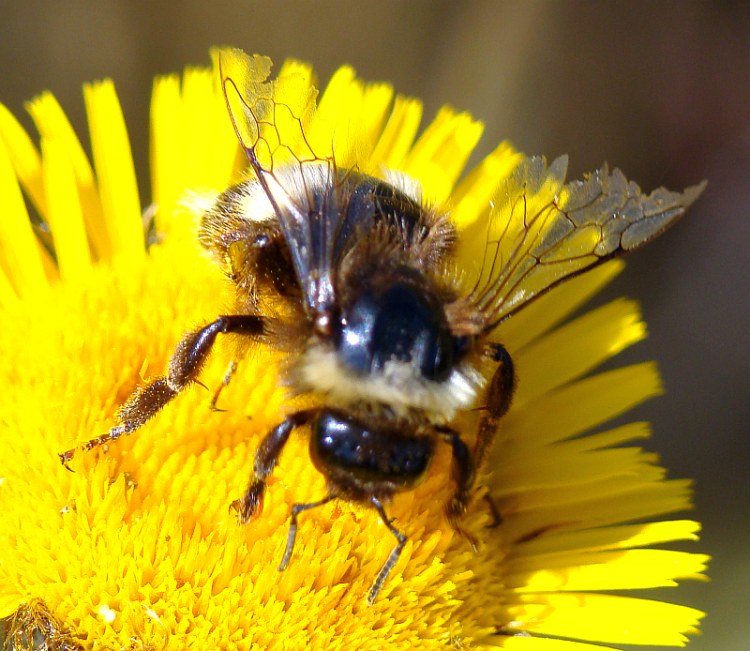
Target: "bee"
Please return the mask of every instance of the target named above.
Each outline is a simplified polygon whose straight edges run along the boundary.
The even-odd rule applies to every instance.
[[[292,505],[287,544],[278,570],[284,570],[292,559],[300,514],[339,498],[374,508],[396,542],[373,582],[366,599],[372,605],[408,540],[387,515],[386,506],[396,493],[414,488],[425,477],[438,445],[450,447],[452,495],[444,509],[449,524],[476,546],[476,541],[460,526],[475,491],[475,479],[512,400],[515,383],[514,363],[506,348],[492,337],[496,327],[557,284],[645,244],[677,221],[702,190],[700,185],[677,194],[661,188],[647,197],[617,169],[610,174],[606,167],[564,187],[565,199],[556,197],[544,205],[529,205],[530,180],[564,175],[564,158],[546,168],[542,158],[528,159],[498,191],[496,213],[477,280],[468,289],[457,269],[458,233],[448,208],[423,201],[418,181],[388,170],[378,176],[338,165],[336,156],[315,151],[304,130],[306,108],[283,102],[278,81],[269,81],[270,60],[238,51],[221,52],[220,78],[231,122],[250,166],[246,179],[224,191],[201,217],[198,237],[236,286],[234,310],[184,335],[170,358],[167,373],[135,391],[118,412],[118,425],[81,446],[88,450],[136,431],[197,379],[219,335],[234,335],[250,346],[264,346],[284,354],[281,380],[294,393],[316,395],[320,405],[291,412],[265,435],[257,450],[247,491],[232,504],[242,524],[261,516],[266,485],[293,430],[309,431],[309,457],[327,482],[327,493],[317,501]],[[454,425],[458,416],[480,405],[480,414],[467,442]],[[75,449],[59,454],[64,465],[72,459]],[[228,384],[237,366],[233,362],[223,383]]]

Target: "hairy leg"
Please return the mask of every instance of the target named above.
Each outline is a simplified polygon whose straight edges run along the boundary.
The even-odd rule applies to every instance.
[[[117,439],[124,434],[130,434],[138,429],[154,416],[186,387],[197,380],[218,335],[232,333],[257,339],[264,331],[266,319],[255,315],[229,315],[219,317],[208,325],[187,334],[180,341],[170,359],[167,374],[136,390],[119,410],[117,417],[119,423],[104,434],[94,438],[80,446],[59,454],[60,460],[66,467],[78,449],[89,450]]]

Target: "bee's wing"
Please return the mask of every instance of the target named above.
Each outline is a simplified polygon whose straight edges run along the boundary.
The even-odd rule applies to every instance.
[[[221,82],[229,113],[239,141],[247,156],[252,170],[278,219],[289,249],[296,274],[304,293],[306,309],[313,314],[326,310],[333,300],[332,266],[333,242],[340,227],[340,215],[334,158],[321,158],[316,155],[306,137],[304,129],[315,109],[316,92],[309,77],[303,74],[288,74],[269,81],[271,62],[269,58],[256,55],[252,57],[237,49],[224,49],[217,52]]]
[[[650,241],[676,222],[705,187],[705,182],[679,193],[660,188],[647,196],[617,168],[610,174],[606,166],[578,181],[563,184],[568,160],[563,157],[546,166],[544,159],[536,157],[525,160],[497,192],[487,236],[483,262],[468,300],[482,314],[486,332],[559,283],[610,259],[629,252]]]

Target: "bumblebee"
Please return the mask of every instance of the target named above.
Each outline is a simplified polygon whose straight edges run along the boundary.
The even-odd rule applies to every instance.
[[[395,544],[374,580],[367,598],[372,604],[408,540],[385,513],[393,494],[411,489],[424,478],[438,445],[448,445],[452,453],[452,497],[444,507],[449,524],[476,545],[460,523],[475,490],[475,477],[511,403],[515,381],[513,359],[492,334],[497,326],[557,284],[646,243],[677,221],[703,188],[697,186],[679,194],[660,189],[647,197],[618,171],[603,169],[565,187],[565,196],[533,208],[526,203],[528,178],[543,178],[546,168],[542,158],[527,159],[498,195],[507,209],[488,232],[484,261],[473,285],[468,288],[457,266],[458,235],[448,208],[423,201],[418,182],[392,170],[375,176],[337,165],[336,157],[313,151],[304,132],[302,111],[282,102],[277,81],[268,81],[270,61],[235,51],[223,51],[220,62],[220,76],[230,118],[249,163],[248,178],[219,195],[200,220],[198,239],[224,270],[236,288],[234,310],[183,336],[171,357],[166,374],[134,392],[119,411],[117,426],[82,446],[88,450],[134,432],[197,379],[219,335],[234,335],[250,346],[265,346],[285,354],[281,380],[295,394],[315,394],[320,405],[292,412],[265,435],[257,450],[248,489],[233,505],[242,524],[260,516],[267,482],[293,430],[308,430],[310,461],[327,479],[327,493],[317,501],[292,505],[287,543],[279,569],[284,571],[293,555],[299,514],[338,498],[373,507],[394,538]],[[461,413],[481,406],[476,431],[465,438],[452,424]],[[564,172],[564,158],[551,165],[550,173]],[[66,465],[74,455],[75,448],[59,455]],[[237,366],[233,362],[222,386],[228,384]]]

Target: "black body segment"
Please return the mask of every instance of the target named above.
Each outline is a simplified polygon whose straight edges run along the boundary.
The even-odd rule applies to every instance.
[[[440,300],[421,279],[415,279],[412,271],[404,268],[391,274],[390,283],[384,287],[365,286],[352,304],[343,309],[336,335],[335,345],[342,360],[353,372],[363,375],[382,372],[388,362],[408,363],[426,379],[437,382],[444,381],[453,369],[454,355],[457,345],[452,337]]]
[[[422,479],[428,468],[434,452],[434,440],[428,436],[416,436],[412,433],[398,428],[378,428],[339,410],[325,409],[319,413],[313,425],[310,440],[310,456],[317,469],[342,491],[360,493],[365,489],[385,495],[393,492],[394,488],[403,489],[413,486]]]
[[[337,244],[333,251],[335,259],[342,254],[345,242],[364,236],[379,222],[398,229],[405,244],[426,235],[423,210],[419,204],[392,185],[374,177],[349,170],[345,173],[343,180],[347,198],[346,209],[337,238]]]

